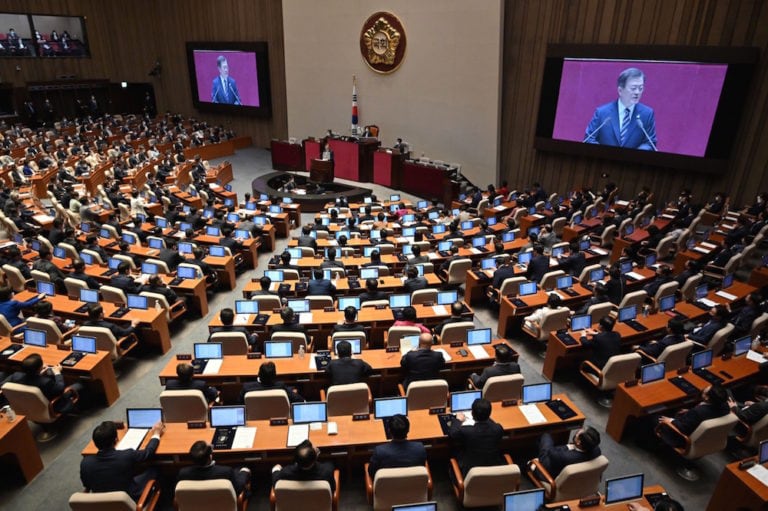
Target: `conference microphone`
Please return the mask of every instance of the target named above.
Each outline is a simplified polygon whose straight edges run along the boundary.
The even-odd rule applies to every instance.
[[[658,151],[656,146],[648,134],[644,127],[644,125],[641,119],[639,113],[636,117],[636,121],[638,125],[644,134],[654,151]]]
[[[606,117],[602,123],[591,133],[582,141],[584,143],[593,138],[600,130],[604,125],[610,121],[610,117]]]

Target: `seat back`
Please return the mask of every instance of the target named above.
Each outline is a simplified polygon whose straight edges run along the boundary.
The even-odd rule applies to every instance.
[[[393,244],[386,243],[377,245],[377,249],[378,249],[381,255],[389,255],[394,253],[394,248],[395,248]]]
[[[13,266],[8,264],[2,265],[2,269],[5,273],[8,284],[13,290],[15,292],[19,292],[24,291],[26,282],[26,280],[23,275],[19,269]]]
[[[448,385],[447,381],[441,379],[427,380],[410,382],[406,393],[408,410],[428,409],[434,407],[439,407],[446,406],[448,394]]]
[[[246,410],[246,420],[266,420],[277,417],[290,417],[290,403],[285,390],[279,389],[261,390],[246,392],[244,399]]]
[[[298,270],[294,269],[283,269],[283,275],[285,280],[298,280],[300,279],[300,275]]]
[[[690,441],[690,445],[686,451],[681,453],[686,459],[696,459],[706,455],[721,451],[726,447],[728,436],[738,420],[735,414],[729,413],[723,416],[702,421],[689,437]]]
[[[468,331],[475,328],[473,321],[461,321],[458,322],[446,324],[443,328],[440,335],[440,342],[443,344],[448,344],[452,342],[457,342],[459,341],[466,342]]]
[[[79,300],[80,292],[81,289],[88,289],[88,286],[86,282],[80,279],[70,278],[72,277],[68,277],[64,279],[64,283],[67,291],[68,298]]]
[[[554,270],[556,271],[551,271],[544,274],[541,280],[540,285],[541,288],[547,290],[551,290],[555,288],[557,279],[558,278],[565,275],[565,272],[561,270]]]
[[[44,396],[39,388],[27,385],[8,382],[2,385],[3,394],[7,399],[12,408],[19,414],[25,415],[30,420],[40,423],[51,423],[55,421],[58,416],[51,413],[49,400]]]
[[[231,482],[226,479],[215,479],[213,480],[187,480],[178,482],[175,489],[175,500],[179,511],[208,511],[214,509],[218,511],[237,511],[237,497]]]
[[[0,314],[0,336],[9,338],[13,336],[13,328],[8,321],[6,317],[2,314]]]
[[[561,307],[555,310],[545,313],[545,314],[540,324],[538,340],[545,341],[549,339],[549,332],[561,330],[567,328],[568,320],[570,317],[570,310],[565,307]]]
[[[602,476],[610,461],[605,456],[601,455],[592,460],[584,462],[568,465],[562,470],[555,480],[556,486],[556,492],[551,500],[557,501],[584,498],[583,497],[597,493]]]
[[[192,390],[165,390],[160,393],[159,401],[162,409],[164,422],[169,423],[184,423],[192,421],[202,421],[204,422],[208,420],[208,407],[207,402],[202,391],[194,389]]]
[[[412,292],[411,297],[411,303],[412,305],[428,303],[429,302],[434,303],[438,302],[437,301],[438,290],[433,288],[426,289],[422,289],[418,290]]]
[[[361,303],[361,308],[368,307],[374,307],[382,305],[386,306],[390,305],[389,304],[388,300],[369,300]]]
[[[159,304],[164,309],[166,318],[169,322],[171,321],[170,312],[170,305],[167,300],[165,296],[159,293],[155,293],[147,291],[143,291],[138,294],[147,298],[147,306],[150,308],[155,308]]]
[[[400,346],[400,341],[403,337],[413,335],[420,335],[421,331],[418,327],[412,326],[391,326],[387,332],[387,346],[390,347]]]
[[[639,290],[625,294],[620,303],[618,307],[620,309],[628,306],[635,305],[638,311],[641,311],[647,297],[647,292],[643,290]]]
[[[309,502],[313,511],[331,511],[333,507],[333,498],[330,487],[327,481],[317,481],[319,480],[305,481],[280,480],[274,485],[275,505],[275,511],[294,511],[306,508]]]
[[[63,335],[62,333],[54,321],[50,319],[39,318],[35,317],[28,317],[26,321],[28,328],[35,330],[40,330],[45,332],[46,338],[46,342],[49,344],[61,344],[63,341]]]
[[[119,288],[105,285],[100,287],[101,299],[107,302],[118,304],[127,304],[127,298],[123,290]]]
[[[687,358],[694,345],[692,341],[685,341],[673,344],[665,348],[658,358],[658,362],[665,362],[665,371],[673,371],[685,366]]]
[[[693,275],[686,280],[681,289],[682,299],[688,301],[693,299],[695,295],[695,290],[701,283],[703,279],[703,275],[700,273]]]
[[[768,413],[756,423],[751,425],[748,436],[743,441],[744,444],[755,449],[764,440],[768,439]]]
[[[713,356],[717,356],[721,354],[725,346],[726,342],[730,337],[735,328],[733,324],[727,323],[726,325],[715,333],[712,338],[708,344],[708,348],[713,351]]]
[[[637,370],[640,365],[642,357],[637,353],[629,353],[631,354],[616,355],[609,358],[602,371],[602,381],[598,388],[601,390],[613,390],[621,383],[634,379]]]
[[[670,252],[675,242],[675,236],[666,236],[660,240],[658,244],[655,248],[657,255],[658,259],[661,260],[665,259],[670,256]]]
[[[524,382],[524,378],[522,374],[510,374],[506,375],[495,376],[488,378],[482,390],[482,394],[483,398],[491,402],[508,400],[509,399],[520,399],[522,395],[522,389]]]
[[[331,339],[332,341],[331,346],[335,346],[335,341],[342,340],[346,340],[350,341],[355,340],[359,340],[361,345],[361,349],[367,348],[367,340],[366,333],[362,331],[340,331],[333,333]]]
[[[254,295],[251,299],[258,302],[258,307],[259,311],[264,311],[271,312],[272,310],[281,308],[281,301],[278,295]]]
[[[671,281],[661,285],[658,289],[654,296],[655,303],[659,303],[662,297],[673,295],[677,291],[679,284],[675,281]]]
[[[171,273],[169,268],[165,261],[164,261],[157,259],[148,258],[146,261],[148,263],[155,264],[157,267],[158,272],[162,273],[167,275],[167,274]]]
[[[113,492],[92,493],[84,492],[79,492],[72,494],[69,500],[69,506],[72,511],[136,511],[136,504],[126,492],[122,491],[115,491]]]
[[[495,466],[479,466],[471,468],[464,479],[464,493],[462,505],[466,507],[502,506],[505,493],[516,491],[519,486],[521,476],[519,467],[515,463]]]
[[[39,270],[33,269],[30,272],[33,280],[38,281],[51,282],[50,275],[47,273]]]
[[[520,284],[526,282],[526,277],[512,277],[504,280],[501,285],[499,291],[499,298],[512,295],[513,296],[519,294],[519,288]]]
[[[293,344],[293,351],[294,353],[298,352],[301,346],[304,346],[305,350],[307,349],[307,338],[305,334],[300,332],[274,332],[271,336],[270,340],[281,340],[286,341],[290,340]]]
[[[557,217],[552,222],[552,227],[553,231],[557,237],[561,238],[563,233],[563,229],[566,223],[566,217]]]
[[[310,308],[314,310],[322,309],[325,307],[333,307],[333,297],[326,295],[309,295],[305,297],[310,301]]]
[[[61,242],[58,245],[58,247],[63,248],[68,258],[72,259],[73,261],[80,258],[75,247],[69,243]]]
[[[750,330],[750,336],[754,337],[759,334],[768,326],[768,313],[764,312],[753,321]]]
[[[424,502],[428,500],[429,484],[429,472],[425,466],[413,466],[398,468],[385,468],[377,470],[373,482],[373,511],[390,511],[393,506],[418,502]]]
[[[216,332],[211,335],[210,342],[222,343],[222,351],[223,355],[244,355],[248,353],[249,347],[246,335],[244,332]]]
[[[360,413],[370,413],[370,408],[369,404],[370,396],[370,391],[367,383],[352,383],[354,384],[334,385],[328,388],[326,398],[328,413],[329,416],[339,416],[352,415]]]
[[[131,256],[124,254],[113,254],[112,257],[128,264],[131,270],[135,270],[136,266],[135,262]]]
[[[447,284],[452,285],[460,285],[465,283],[467,271],[472,268],[472,263],[471,259],[456,259],[449,264],[448,271]]]
[[[111,356],[111,360],[115,361],[119,359],[120,355],[118,348],[118,341],[107,327],[81,326],[78,330],[78,335],[96,338],[96,348],[100,351],[108,351]]]
[[[615,225],[611,225],[606,227],[601,235],[600,240],[600,247],[608,247],[612,246],[614,241],[615,235],[617,228]]]
[[[610,302],[605,302],[592,305],[588,308],[587,313],[591,315],[593,324],[598,322],[603,318],[609,315],[614,309],[614,305]]]
[[[601,268],[601,264],[593,264],[591,265],[587,265],[582,271],[578,278],[579,282],[583,285],[585,285],[589,283],[590,272],[597,269]]]

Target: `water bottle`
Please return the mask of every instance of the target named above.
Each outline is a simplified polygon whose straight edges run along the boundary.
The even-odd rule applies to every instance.
[[[158,299],[156,302],[155,300],[155,310],[159,312],[160,311],[161,311],[163,307],[162,306],[159,301]]]
[[[16,414],[15,412],[10,405],[6,405],[3,409],[8,422],[14,422],[16,418]]]
[[[643,315],[644,317],[648,317],[649,311],[649,306],[647,305],[646,304],[643,308]]]
[[[305,349],[304,345],[299,346],[298,355],[300,359],[304,359],[305,357]]]
[[[761,340],[760,335],[756,335],[752,341],[751,346],[752,351],[757,351],[760,346],[761,342]]]

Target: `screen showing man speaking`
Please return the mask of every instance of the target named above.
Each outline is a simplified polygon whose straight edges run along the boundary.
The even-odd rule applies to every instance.
[[[255,52],[216,50],[193,50],[198,100],[202,103],[209,103],[256,107],[260,107],[259,86],[259,79],[257,69],[257,56]]]

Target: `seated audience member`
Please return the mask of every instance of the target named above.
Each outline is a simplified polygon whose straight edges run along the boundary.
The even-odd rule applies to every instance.
[[[118,266],[116,275],[113,275],[110,279],[110,286],[118,288],[129,294],[138,294],[141,290],[141,284],[133,279],[130,274],[130,266],[128,262],[123,261]]]
[[[90,304],[88,311],[88,319],[84,324],[84,326],[90,326],[106,328],[110,330],[114,337],[118,340],[131,334],[136,333],[136,327],[139,323],[138,319],[131,320],[130,326],[124,327],[120,326],[114,322],[110,321],[105,321],[103,307],[97,303],[95,304]]]
[[[571,275],[575,278],[578,278],[586,265],[586,258],[583,252],[579,251],[579,245],[578,241],[572,241],[569,246],[569,252],[567,256],[562,256],[559,260],[560,269]]]
[[[231,483],[236,495],[240,495],[250,482],[251,472],[249,468],[243,467],[236,471],[232,467],[224,465],[217,465],[213,459],[213,446],[209,443],[202,440],[198,440],[192,444],[189,452],[192,465],[184,467],[179,471],[178,480],[205,481],[220,479],[227,480]]]
[[[356,308],[350,305],[344,309],[344,322],[333,326],[332,333],[356,331],[365,332],[365,327],[356,321],[358,312]]]
[[[732,336],[737,337],[749,334],[754,320],[760,315],[762,311],[760,307],[761,297],[759,292],[755,292],[747,295],[744,306],[736,312],[732,314],[730,302],[726,306],[729,312],[731,322],[734,326],[735,330]]]
[[[324,273],[322,268],[313,268],[313,279],[309,280],[307,287],[307,295],[315,295],[335,297],[337,289],[331,280],[324,278]]]
[[[412,248],[412,257],[408,259],[407,264],[413,265],[430,262],[429,256],[421,254],[421,245],[414,245]]]
[[[403,308],[401,320],[396,320],[393,324],[393,326],[414,326],[420,329],[424,333],[430,333],[429,329],[417,320],[417,315],[416,310],[413,306],[408,306]]]
[[[591,460],[600,456],[600,434],[594,427],[584,427],[576,432],[573,438],[573,442],[565,445],[556,446],[552,437],[549,433],[544,433],[539,442],[539,461],[552,478],[556,478],[566,466]]]
[[[656,431],[663,442],[673,447],[681,447],[685,446],[685,440],[665,426],[669,425],[673,426],[684,435],[690,436],[702,422],[709,419],[720,417],[729,413],[728,398],[726,390],[719,383],[705,388],[702,394],[702,402],[690,409],[680,410],[673,418],[661,415],[658,419],[659,426]]]
[[[441,335],[444,328],[448,324],[467,321],[472,321],[462,316],[463,310],[463,303],[460,301],[456,301],[451,304],[451,316],[441,322],[441,323],[434,327],[434,334]]]
[[[372,250],[370,254],[370,261],[361,265],[361,267],[382,266],[380,250],[376,250]]]
[[[281,324],[273,325],[271,328],[272,333],[279,332],[295,332],[307,334],[305,327],[299,323],[294,311],[289,307],[284,307],[280,313],[281,318],[284,322]]]
[[[31,274],[30,269],[26,262],[23,260],[21,252],[18,247],[19,246],[14,245],[6,248],[6,254],[7,260],[3,263],[17,268],[25,279],[31,279]]]
[[[411,382],[434,379],[439,379],[439,373],[445,366],[445,360],[442,353],[431,350],[433,340],[431,334],[427,333],[422,333],[419,337],[418,349],[413,350],[405,354],[401,359],[400,365],[405,374],[404,385],[406,389]]]
[[[648,295],[648,299],[652,300],[661,286],[674,280],[671,267],[665,264],[660,264],[656,270],[656,275],[653,281],[645,285],[643,288]]]
[[[684,511],[683,506],[678,502],[666,496],[655,504],[652,510],[640,503],[634,502],[627,504],[627,509],[630,511]]]
[[[558,294],[554,293],[550,293],[545,306],[538,309],[525,318],[525,327],[531,330],[538,330],[541,326],[543,319],[550,313],[561,309],[562,300]]]
[[[165,285],[160,275],[151,275],[148,279],[147,284],[141,286],[141,292],[149,292],[159,294],[163,296],[172,308],[179,300],[178,295],[171,289]]]
[[[63,335],[68,329],[62,318],[53,314],[53,305],[47,301],[40,301],[34,306],[35,316],[37,318],[44,319],[53,321],[62,333]]]
[[[203,250],[197,246],[192,249],[193,258],[189,259],[185,259],[185,263],[197,266],[202,272],[206,279],[206,283],[214,283],[218,280],[216,270],[204,261],[205,255]]]
[[[706,347],[709,343],[717,331],[726,326],[728,319],[728,311],[725,305],[717,305],[709,310],[710,317],[708,321],[693,330],[687,337],[687,339]]]
[[[96,455],[83,457],[80,466],[80,474],[81,482],[87,491],[97,493],[117,491],[123,491],[128,493],[134,501],[138,500],[147,482],[158,477],[159,472],[156,467],[150,467],[141,474],[134,476],[136,466],[149,461],[153,459],[161,437],[165,429],[164,423],[159,422],[150,429],[150,440],[145,449],[139,450],[130,449],[122,450],[116,450],[117,440],[117,429],[115,423],[111,421],[103,421],[93,432],[92,439],[98,451]]]
[[[652,340],[644,343],[639,346],[638,349],[649,356],[655,359],[669,346],[681,342],[685,341],[684,332],[684,322],[676,317],[669,320],[667,327],[667,332],[665,336],[659,340]]]
[[[283,382],[277,380],[277,371],[274,362],[263,362],[259,368],[257,380],[244,383],[240,396],[240,403],[244,403],[245,396],[248,392],[266,390],[284,390],[291,402],[301,402],[306,401],[298,392],[296,388],[288,386]]]
[[[503,282],[507,279],[516,277],[513,264],[510,259],[500,257],[496,259],[497,266],[493,274],[491,286],[488,289],[487,295],[493,300],[500,301],[502,297],[499,297],[499,292]]]
[[[368,301],[383,300],[388,300],[388,294],[382,291],[379,291],[378,288],[379,283],[377,279],[370,278],[366,280],[366,291],[360,294],[360,300],[362,304]]]
[[[605,284],[609,301],[615,305],[620,304],[627,290],[626,285],[626,278],[621,273],[619,265],[615,264],[611,266],[609,273],[609,279]]]
[[[739,403],[732,398],[728,397],[728,404],[732,412],[735,413],[739,420],[748,425],[754,425],[768,414],[768,386],[764,385],[759,385],[754,388],[753,394],[755,399],[746,401],[743,403]]]
[[[235,313],[231,308],[225,308],[220,311],[219,316],[222,325],[211,327],[211,335],[209,335],[208,342],[212,342],[212,334],[219,332],[239,332],[245,334],[248,343],[252,351],[257,351],[258,334],[251,332],[244,326],[234,325]]]
[[[463,424],[466,420],[465,414],[461,412],[457,413],[455,418],[451,423],[449,434],[450,439],[458,447],[457,459],[462,476],[466,477],[470,469],[477,466],[490,466],[506,464],[500,449],[501,440],[504,432],[503,427],[490,418],[492,409],[491,403],[483,398],[474,400],[472,407],[472,417],[474,424],[470,426]]]
[[[295,270],[300,272],[301,270],[300,266],[291,264],[292,257],[290,252],[285,251],[280,254],[280,261],[275,268],[284,270],[286,269]]]
[[[337,268],[344,269],[344,263],[336,260],[337,252],[335,247],[331,247],[327,249],[327,258],[321,263],[320,268],[324,269],[329,268]]]
[[[592,296],[578,309],[573,313],[577,315],[586,314],[591,306],[598,304],[609,302],[606,286],[598,281],[593,287],[592,292]]]
[[[204,395],[209,403],[217,401],[220,393],[216,388],[206,385],[204,380],[194,378],[194,370],[192,365],[187,363],[179,363],[176,367],[177,378],[166,380],[166,390],[200,390]]]
[[[407,417],[396,413],[389,422],[389,428],[392,438],[390,442],[376,446],[373,452],[368,468],[369,475],[373,478],[379,469],[390,468],[398,468],[424,465],[428,457],[424,446],[421,442],[407,440],[410,424]]]
[[[18,301],[13,299],[13,290],[9,287],[4,286],[0,288],[0,314],[6,318],[11,327],[15,327],[25,321],[19,316],[22,309],[29,308],[33,306],[45,298],[46,294],[40,294],[24,302]]]
[[[278,293],[270,290],[271,282],[272,284],[270,277],[266,276],[262,276],[259,280],[260,288],[259,290],[253,291],[251,293],[251,297],[258,296],[278,296]]]
[[[495,352],[495,360],[493,365],[488,367],[484,368],[481,374],[472,373],[470,377],[476,388],[481,389],[484,387],[489,378],[496,376],[501,376],[505,375],[518,374],[521,372],[520,367],[514,360],[514,355],[512,349],[506,344],[498,344],[494,346]]]
[[[450,265],[453,261],[463,258],[459,254],[459,249],[456,245],[452,245],[450,249],[450,254],[442,263],[435,273],[443,280],[447,280]]]
[[[85,264],[81,259],[76,259],[72,264],[73,271],[67,277],[83,281],[87,284],[88,288],[96,290],[100,288],[100,283],[93,277],[85,273]]]
[[[342,340],[336,346],[336,351],[338,358],[331,360],[326,368],[326,372],[329,376],[330,381],[330,385],[339,385],[364,382],[372,372],[371,366],[362,359],[352,359],[352,347],[350,341]]]
[[[543,246],[538,243],[534,245],[533,250],[534,254],[526,269],[526,279],[539,283],[543,277],[545,273],[547,273],[549,266],[549,257],[544,255]]]
[[[621,353],[621,335],[613,330],[616,321],[611,316],[605,316],[599,321],[597,331],[589,330],[592,335],[591,339],[583,335],[581,341],[582,346],[592,348],[592,353],[587,360],[602,370],[610,358]]]
[[[410,294],[417,290],[424,289],[428,288],[429,285],[427,279],[418,275],[418,269],[414,266],[408,266],[406,270],[406,274],[407,278],[403,284],[404,291],[409,294]]]
[[[334,476],[334,469],[331,463],[318,462],[319,449],[315,448],[309,440],[305,440],[296,447],[294,462],[290,465],[284,467],[279,464],[275,465],[272,469],[272,484],[273,486],[280,480],[310,481],[315,480],[328,481],[332,495],[336,488]]]
[[[46,247],[44,246],[40,248],[39,255],[39,259],[33,263],[33,269],[46,273],[59,291],[65,291],[65,287],[63,282],[66,276],[52,261],[52,252]]]
[[[21,370],[14,373],[6,381],[38,388],[49,401],[59,398],[53,405],[53,410],[58,413],[70,413],[75,411],[75,403],[79,394],[84,388],[83,384],[78,382],[74,383],[67,388],[61,372],[61,365],[50,366],[44,367],[43,360],[39,354],[33,353],[24,358],[21,365]]]

